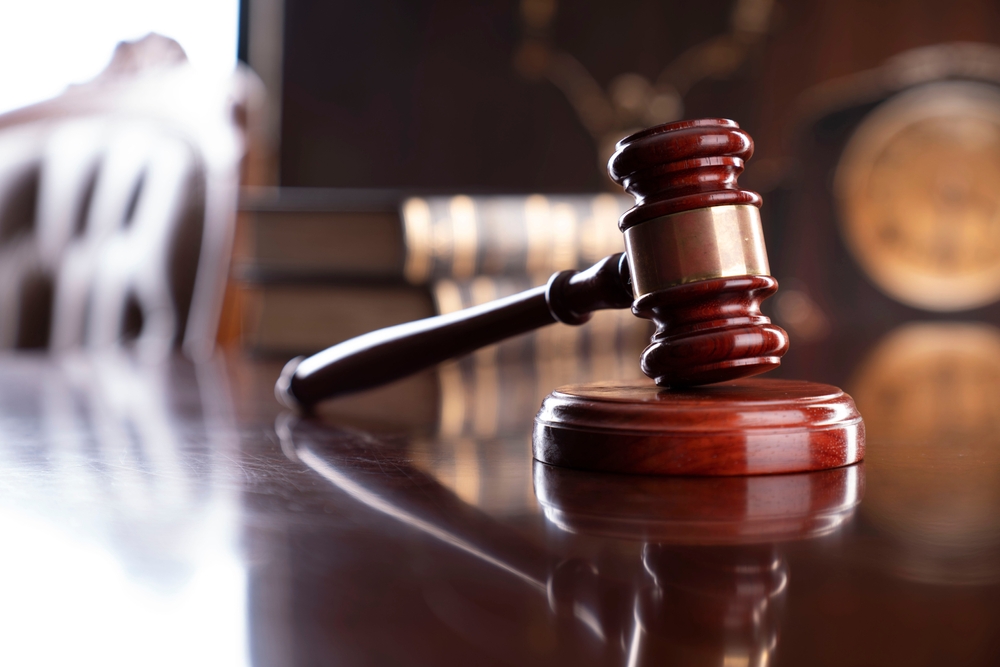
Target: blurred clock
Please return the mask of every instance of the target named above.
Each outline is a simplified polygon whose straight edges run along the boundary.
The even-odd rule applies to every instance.
[[[840,211],[839,226],[849,251],[866,274],[885,294],[906,304],[930,311],[960,311],[987,305],[1000,300],[1000,91],[993,85],[970,82],[942,82],[921,86],[893,97],[867,116],[858,126],[847,143],[836,170],[834,189]]]
[[[784,373],[843,385],[856,365],[878,340],[896,327],[915,320],[943,322],[955,317],[1000,326],[1000,46],[964,43],[935,45],[900,54],[877,68],[827,82],[804,93],[792,115],[791,157],[780,185],[765,194],[764,222],[772,271],[782,287],[770,307],[776,321],[790,332],[793,347],[783,361]]]

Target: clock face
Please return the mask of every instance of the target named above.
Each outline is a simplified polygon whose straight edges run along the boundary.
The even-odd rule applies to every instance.
[[[930,84],[899,95],[878,107],[860,124],[845,149],[835,176],[835,192],[839,203],[841,232],[851,253],[875,285],[892,298],[912,306],[933,311],[958,311],[984,306],[1000,300],[1000,88],[966,81]]]

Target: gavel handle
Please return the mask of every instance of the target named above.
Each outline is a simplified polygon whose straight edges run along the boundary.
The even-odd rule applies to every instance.
[[[618,253],[601,260],[584,272],[564,271],[553,274],[547,284],[515,295],[453,313],[429,318],[374,331],[333,346],[308,358],[296,358],[287,363],[275,387],[275,395],[282,404],[294,409],[306,409],[325,399],[378,386],[402,378],[446,360],[464,355],[482,347],[558,322],[576,325],[585,323],[595,310],[628,307],[633,301],[626,254]]]

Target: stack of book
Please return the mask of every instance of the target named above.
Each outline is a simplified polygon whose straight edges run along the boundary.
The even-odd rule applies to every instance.
[[[244,348],[258,356],[288,356],[308,354],[371,330],[476,305],[544,283],[557,270],[585,268],[602,257],[623,250],[623,238],[615,223],[630,204],[630,198],[608,194],[551,196],[406,196],[398,192],[369,190],[264,189],[243,194],[234,269]],[[548,364],[557,359],[588,360],[589,366],[618,367],[612,357],[628,353],[630,365],[637,366],[637,354],[648,341],[649,325],[626,311],[603,311],[582,327],[554,326],[484,352],[494,361],[536,359]]]

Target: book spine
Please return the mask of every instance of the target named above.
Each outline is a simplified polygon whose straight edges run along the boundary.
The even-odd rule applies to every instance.
[[[556,197],[543,195],[479,197],[460,196],[444,197],[413,197],[402,202],[401,211],[406,253],[404,269],[404,279],[413,284],[425,284],[440,278],[463,280],[479,275],[525,275],[539,280],[558,270],[585,268],[600,258],[624,250],[623,237],[616,224],[618,217],[631,206],[631,198],[607,194]]]

